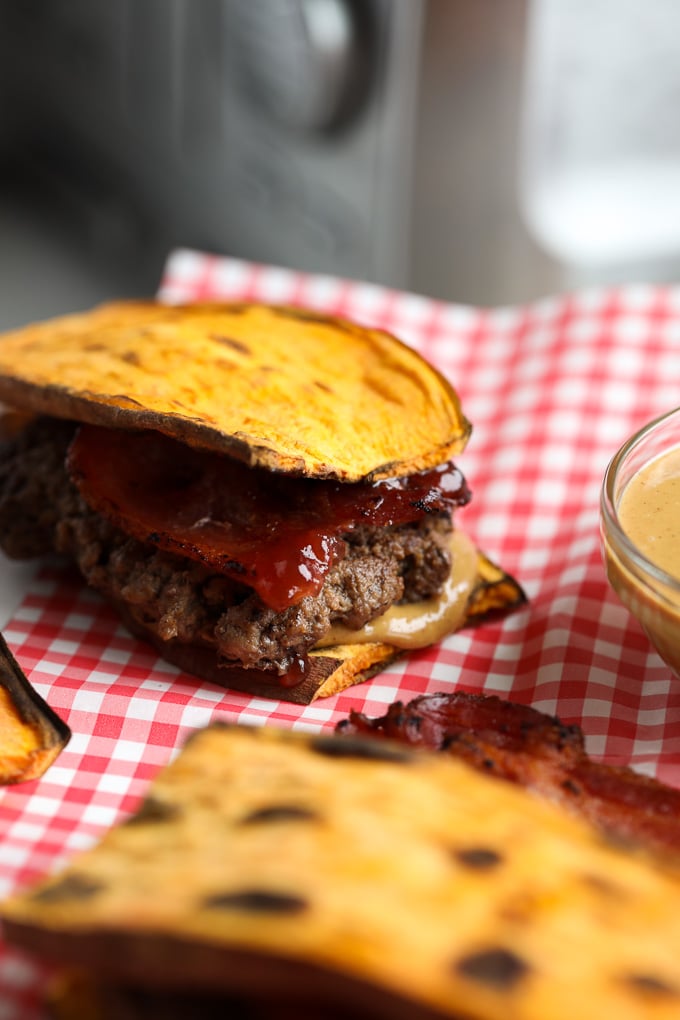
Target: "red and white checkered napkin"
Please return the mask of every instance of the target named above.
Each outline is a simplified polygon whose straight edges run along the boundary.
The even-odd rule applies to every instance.
[[[169,759],[190,730],[213,717],[310,729],[330,728],[353,707],[379,716],[390,702],[428,692],[462,689],[508,696],[582,725],[590,753],[610,761],[627,762],[680,786],[680,688],[607,585],[599,551],[598,495],[607,463],[620,444],[644,422],[680,404],[680,289],[639,287],[545,300],[531,306],[488,311],[449,305],[373,286],[267,267],[180,250],[168,260],[160,291],[163,300],[241,299],[300,304],[391,330],[423,353],[453,381],[475,430],[459,463],[473,491],[473,500],[457,519],[485,551],[522,583],[530,605],[505,620],[452,636],[437,647],[410,656],[369,682],[307,707],[247,697],[184,677],[120,628],[116,616],[70,574],[51,567],[40,572],[5,629],[6,638],[34,684],[73,728],[73,740],[42,780],[0,791],[0,896],[46,872],[89,843],[139,799],[152,775]],[[2,1020],[32,1020],[40,1015],[36,1002],[40,973],[23,958],[7,950],[0,957],[0,990],[11,1005],[0,1007]]]

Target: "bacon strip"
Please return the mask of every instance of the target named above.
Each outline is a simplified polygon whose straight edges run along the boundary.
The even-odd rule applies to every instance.
[[[370,483],[343,483],[332,480],[294,477],[246,465],[223,455],[191,447],[154,431],[130,432],[83,424],[70,445],[67,462],[70,475],[86,502],[127,534],[181,556],[191,558],[256,590],[266,605],[281,612],[307,595],[317,595],[334,560],[343,553],[342,535],[360,524],[385,527],[417,521],[432,512],[449,512],[467,503],[471,496],[462,474],[451,461],[427,472]]]
[[[367,735],[399,741],[419,748],[454,754],[478,769],[526,787],[584,817],[609,838],[627,844],[638,844],[666,855],[680,852],[680,791],[622,766],[610,766],[593,761],[585,751],[583,734],[578,726],[565,724],[530,707],[495,697],[456,692],[418,697],[409,703],[393,702],[384,716],[372,719],[356,711],[336,726],[339,733],[350,735]]]

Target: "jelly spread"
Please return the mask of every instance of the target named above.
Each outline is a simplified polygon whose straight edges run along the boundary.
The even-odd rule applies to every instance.
[[[291,476],[249,466],[223,455],[191,447],[155,431],[130,432],[84,424],[78,431],[69,450],[68,465],[71,476],[88,505],[131,536],[202,563],[253,588],[268,606],[279,611],[319,591],[331,566],[343,552],[342,535],[362,524],[385,527],[413,522],[430,512],[447,512],[468,502],[470,494],[462,474],[451,461],[427,472],[370,483],[348,483]]]

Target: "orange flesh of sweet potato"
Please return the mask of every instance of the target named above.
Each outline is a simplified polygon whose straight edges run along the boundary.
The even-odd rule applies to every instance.
[[[2,336],[0,347],[0,399],[11,407],[119,428],[153,428],[190,444],[222,452],[251,464],[289,473],[351,481],[403,475],[442,464],[463,449],[471,430],[454,390],[445,378],[413,350],[386,332],[292,308],[235,304],[162,305],[155,302],[119,302],[29,326]]]
[[[71,737],[69,728],[46,703],[30,684],[0,634],[0,785],[7,785],[26,781],[40,777],[56,758]]]

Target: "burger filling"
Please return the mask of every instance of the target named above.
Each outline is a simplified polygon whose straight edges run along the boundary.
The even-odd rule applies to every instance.
[[[162,640],[210,646],[226,663],[294,675],[302,670],[307,652],[331,633],[353,633],[380,617],[391,607],[437,600],[451,575],[452,510],[470,499],[463,477],[453,464],[403,480],[350,484],[339,481],[298,478],[246,466],[224,455],[193,449],[155,432],[129,433],[42,417],[30,423],[0,446],[0,544],[9,557],[28,558],[56,551],[74,559],[88,583],[121,609],[138,626]]]

